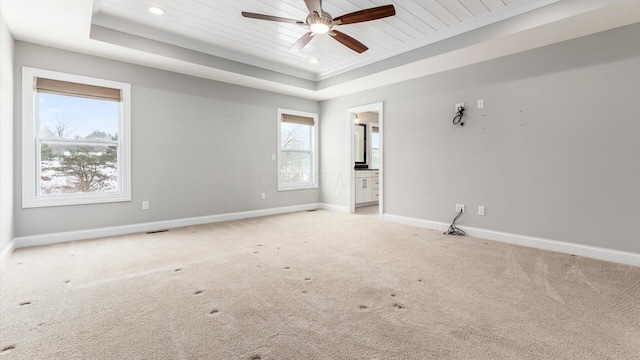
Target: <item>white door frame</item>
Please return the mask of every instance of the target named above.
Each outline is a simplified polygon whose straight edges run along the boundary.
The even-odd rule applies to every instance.
[[[355,213],[355,188],[354,149],[355,144],[353,140],[354,134],[354,122],[356,113],[369,112],[378,112],[378,120],[380,135],[380,146],[379,189],[379,216],[381,219],[384,213],[383,209],[384,195],[384,180],[383,171],[384,163],[383,158],[384,148],[383,143],[384,135],[383,106],[383,102],[368,104],[347,109],[347,150],[348,158],[346,175],[348,173],[349,184],[346,191],[347,195],[349,213]]]

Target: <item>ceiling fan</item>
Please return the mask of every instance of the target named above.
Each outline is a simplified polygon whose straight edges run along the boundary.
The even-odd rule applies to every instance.
[[[375,20],[395,15],[395,9],[393,5],[388,5],[365,9],[354,12],[333,18],[330,14],[322,10],[322,0],[304,0],[307,7],[310,12],[305,21],[248,12],[242,12],[242,16],[249,18],[279,22],[292,23],[308,28],[309,31],[293,44],[289,50],[293,52],[299,51],[307,45],[315,35],[324,34],[328,34],[336,40],[344,45],[357,52],[362,53],[368,49],[365,45],[352,37],[334,29],[340,25],[351,24]]]

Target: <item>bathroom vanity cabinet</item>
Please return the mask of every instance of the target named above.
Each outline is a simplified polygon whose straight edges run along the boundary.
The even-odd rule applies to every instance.
[[[379,201],[379,170],[362,169],[362,170],[355,170],[356,184],[355,199],[356,205],[375,203]]]

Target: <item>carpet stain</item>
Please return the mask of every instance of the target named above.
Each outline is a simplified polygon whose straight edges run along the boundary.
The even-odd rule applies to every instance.
[[[303,294],[307,294],[309,292],[305,291],[302,291]]]
[[[287,266],[288,267],[284,267],[285,270],[289,270],[291,268]]]
[[[398,309],[405,309],[405,306],[401,304],[397,303],[396,303],[392,306]]]
[[[178,272],[182,271],[182,268],[178,268],[174,270],[174,272]]]
[[[31,305],[31,302],[27,301],[25,302],[23,302],[18,305],[20,306],[24,306]]]
[[[216,309],[214,309],[210,311],[209,314],[210,315],[216,315],[220,313],[220,311]]]
[[[252,252],[255,254],[256,254],[260,253],[257,251]]]
[[[63,282],[67,284],[71,282],[71,280],[65,280],[65,281]]]
[[[252,360],[260,360],[263,358],[259,355],[254,355],[248,359]]]
[[[360,310],[364,310],[368,309],[368,307],[364,305],[360,305],[359,308]]]
[[[10,345],[5,347],[0,350],[0,353],[5,354],[5,353],[9,353],[15,349],[17,347],[14,345]]]
[[[194,291],[194,295],[199,295],[203,293],[203,290],[199,290],[195,292]]]
[[[418,279],[418,282],[422,282],[423,280],[422,279]]]
[[[312,281],[311,280],[311,278],[305,278],[304,280],[308,282]]]
[[[264,245],[260,244],[257,244],[258,247],[262,247]]]
[[[396,296],[396,294],[392,294],[389,296],[394,297]]]

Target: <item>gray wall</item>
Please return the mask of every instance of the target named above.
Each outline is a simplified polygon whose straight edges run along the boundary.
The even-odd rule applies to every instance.
[[[323,118],[321,160],[323,176],[321,199],[325,203],[347,206],[346,196],[337,197],[336,190],[343,192],[346,185],[346,108],[384,101],[384,195],[385,213],[413,218],[450,223],[455,214],[455,203],[467,205],[467,213],[459,219],[459,224],[493,230],[640,253],[640,236],[636,228],[640,222],[640,119],[637,108],[640,91],[640,23],[439,74],[322,102],[320,110]],[[466,103],[468,109],[465,127],[453,126],[454,106],[458,101]],[[477,216],[477,205],[486,205],[486,217]],[[476,109],[476,99],[485,99],[485,109]]]
[[[202,216],[313,203],[319,202],[319,189],[277,192],[276,163],[270,155],[277,152],[277,107],[317,113],[320,107],[318,102],[173,73],[16,41],[15,94],[21,94],[21,67],[27,66],[125,82],[132,84],[132,202],[21,209],[21,96],[15,97],[15,237]],[[143,200],[150,200],[151,210],[142,212],[140,205]],[[266,192],[266,200],[260,200],[260,192]]]
[[[13,146],[13,88],[14,40],[0,12],[0,252],[5,249],[12,239],[14,231],[13,220],[13,159],[14,155]]]

